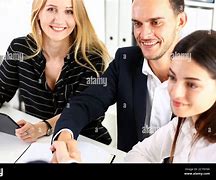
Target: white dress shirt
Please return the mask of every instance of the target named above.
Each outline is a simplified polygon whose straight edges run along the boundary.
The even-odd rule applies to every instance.
[[[144,59],[144,61],[142,71],[147,77],[147,85],[148,93],[147,97],[149,100],[146,105],[147,106],[146,113],[145,127],[148,128],[150,134],[152,134],[158,129],[166,124],[170,121],[172,115],[170,103],[170,99],[167,87],[168,85],[168,81],[161,82],[158,78],[152,71],[146,59]]]
[[[148,138],[144,139],[142,142],[138,142],[126,156],[125,159],[126,162],[156,163],[163,162],[164,159],[170,156],[170,152],[178,120],[178,118],[176,117],[166,125],[161,128]],[[188,163],[186,162],[195,163],[216,163],[216,143],[211,143],[207,140],[201,137],[197,142],[193,143],[195,132],[196,134],[196,129],[195,129],[191,119],[187,118],[184,123],[180,132],[178,138],[176,145],[176,149],[174,154],[174,158],[173,162],[178,163]]]

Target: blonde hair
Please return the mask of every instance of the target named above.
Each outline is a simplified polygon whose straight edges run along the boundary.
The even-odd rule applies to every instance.
[[[76,24],[76,25],[73,31],[70,36],[72,42],[71,47],[74,47],[74,58],[76,62],[77,63],[81,66],[85,67],[93,71],[99,76],[99,74],[97,70],[93,64],[91,62],[87,54],[92,54],[97,55],[101,57],[105,66],[104,66],[102,70],[105,70],[106,65],[108,64],[108,60],[110,59],[107,49],[103,43],[101,42],[97,36],[95,31],[91,23],[84,5],[83,0],[71,0],[71,1],[73,8],[73,14]],[[34,51],[34,53],[33,57],[39,54],[42,50],[43,40],[41,35],[41,31],[39,23],[37,19],[39,13],[44,6],[47,1],[48,0],[33,0],[32,8],[31,23],[32,31],[30,35],[35,40],[37,47]],[[81,54],[82,57],[87,64],[88,66],[79,62],[78,58],[78,54]]]

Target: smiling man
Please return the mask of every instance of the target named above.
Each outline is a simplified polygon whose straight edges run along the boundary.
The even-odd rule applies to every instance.
[[[167,87],[168,72],[170,63],[170,59],[171,53],[179,38],[180,31],[184,26],[186,22],[186,16],[184,12],[184,0],[134,0],[132,6],[132,19],[134,30],[134,35],[137,42],[138,46],[122,48],[117,50],[115,58],[102,77],[107,78],[107,86],[99,85],[95,85],[91,86],[78,97],[73,98],[70,102],[70,108],[65,108],[57,124],[54,135],[54,139],[66,141],[72,138],[77,138],[82,128],[89,122],[105,113],[109,106],[117,102],[117,137],[118,149],[128,152],[133,145],[147,137],[160,127],[166,124],[170,121],[172,115]]]

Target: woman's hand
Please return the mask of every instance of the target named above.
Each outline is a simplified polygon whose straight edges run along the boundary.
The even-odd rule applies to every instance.
[[[17,129],[16,130],[15,132],[17,137],[21,139],[25,142],[35,142],[39,137],[43,136],[42,129],[39,124],[40,123],[36,124],[32,124],[24,120],[21,120],[16,123],[21,127]]]
[[[21,120],[16,123],[21,127],[18,129],[16,129],[16,136],[21,139],[25,142],[34,142],[39,138],[46,135],[48,129],[47,124],[42,121],[37,122],[39,123],[33,124],[32,124],[24,120]],[[47,121],[51,124],[52,128],[54,128],[56,123],[60,116],[60,114],[57,115],[51,118],[46,120]]]

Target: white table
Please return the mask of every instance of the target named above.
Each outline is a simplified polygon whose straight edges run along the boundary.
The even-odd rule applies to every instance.
[[[51,140],[51,136],[47,137],[42,137],[36,142],[31,144],[22,142],[21,140],[14,136],[8,135],[4,133],[0,133],[0,163],[21,163],[26,161],[26,159],[30,160],[36,160],[40,157],[50,157],[50,151],[49,149]],[[125,152],[116,149],[110,146],[101,143],[96,141],[80,135],[78,138],[78,144],[83,151],[84,155],[83,157],[89,162],[95,163],[99,162],[108,163],[122,163],[125,155]],[[4,113],[10,116],[15,121],[19,121],[17,120],[23,119],[32,123],[35,123],[41,120],[37,118],[15,109],[8,106],[3,106],[0,110],[0,112]],[[105,159],[105,154],[108,158],[107,154],[111,155],[109,159]],[[94,161],[93,157],[97,157],[96,158],[95,162]],[[91,155],[87,153],[91,151]],[[82,150],[81,155],[82,157]]]

